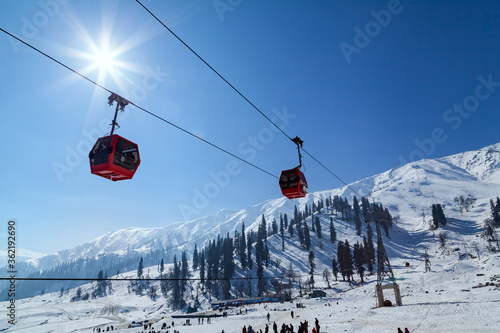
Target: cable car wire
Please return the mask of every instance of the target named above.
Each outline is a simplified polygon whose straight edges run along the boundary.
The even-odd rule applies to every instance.
[[[223,76],[216,70],[186,43],[178,36],[167,26],[156,16],[146,7],[138,0],[135,1],[141,6],[155,19],[166,29],[177,39],[186,47],[198,58],[218,76],[228,85],[257,111],[264,117],[275,127],[283,134],[289,139],[291,140],[293,139],[289,136],[275,123],[266,115],[242,93],[235,87]]]
[[[180,130],[209,145],[251,166],[277,179],[280,178],[271,173],[252,163],[245,160],[240,157],[213,143],[179,126],[132,102],[128,101],[130,105],[134,106],[140,110]],[[1,31],[48,58],[74,73],[104,90],[108,92],[113,94],[114,92],[110,90],[89,78],[47,54],[35,47],[12,34],[1,28],[0,27],[0,31]]]
[[[282,129],[275,123],[263,112],[242,93],[235,87],[223,76],[216,70],[202,57],[196,52],[182,39],[176,34],[165,24],[144,5],[138,0],[135,1],[166,29],[208,67],[228,85],[257,111],[264,117],[285,136],[292,141],[294,140]],[[345,182],[317,159],[304,149],[300,148],[315,161],[353,192],[360,197],[362,197],[360,194]]]
[[[225,278],[223,277],[205,278],[204,279],[191,277],[192,278],[169,278],[165,277],[157,278],[100,278],[76,278],[68,277],[64,278],[54,277],[19,277],[0,277],[0,281],[8,281],[12,280],[21,281],[203,281],[211,281],[234,280],[256,280],[260,278],[256,276],[254,277],[237,277]],[[277,279],[280,277],[272,276],[264,276],[261,278],[268,279]],[[297,274],[296,277],[310,277],[311,274]],[[338,269],[339,273],[345,272],[352,271],[352,269]],[[313,274],[315,276],[321,276],[318,274]]]

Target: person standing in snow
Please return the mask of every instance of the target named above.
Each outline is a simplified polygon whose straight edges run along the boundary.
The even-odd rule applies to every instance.
[[[270,318],[270,314],[268,311],[267,315],[267,319],[269,322]]]
[[[404,333],[399,327],[397,330],[397,333]]]
[[[405,329],[404,333],[410,333],[408,329],[409,328],[405,328]]]
[[[316,317],[315,319],[315,324],[316,332],[319,333],[320,333],[320,328],[319,321]]]

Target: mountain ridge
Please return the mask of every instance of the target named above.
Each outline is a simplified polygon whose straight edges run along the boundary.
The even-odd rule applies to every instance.
[[[388,207],[401,217],[407,226],[417,224],[418,209],[429,206],[436,201],[442,201],[449,206],[453,206],[453,199],[447,192],[456,192],[456,196],[461,195],[478,197],[480,201],[488,200],[500,192],[500,142],[483,148],[434,159],[425,159],[416,161],[397,167],[337,189],[316,192],[298,200],[289,200],[285,198],[270,199],[243,209],[224,209],[201,218],[186,222],[178,222],[162,227],[140,228],[128,228],[112,231],[86,243],[35,259],[25,261],[38,269],[46,270],[58,264],[84,258],[97,258],[107,254],[123,255],[131,251],[139,254],[150,249],[165,249],[192,250],[195,244],[201,247],[209,240],[241,229],[243,220],[248,231],[256,229],[263,214],[270,221],[274,218],[279,219],[279,212],[291,215],[296,204],[299,209],[317,199],[337,195],[351,198],[353,194],[351,188],[360,194],[378,202],[391,201]],[[409,203],[415,207],[410,207],[417,215],[408,213],[406,201],[412,201],[408,195],[419,198],[419,204]],[[447,189],[444,194],[437,195],[432,191],[436,184]]]

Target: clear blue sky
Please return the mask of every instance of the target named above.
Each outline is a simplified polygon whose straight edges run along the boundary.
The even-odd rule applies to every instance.
[[[348,184],[420,158],[434,158],[474,149],[498,142],[500,91],[500,4],[496,1],[263,1],[259,0],[181,1],[144,0],[145,5],[292,137],[302,137],[306,149]],[[0,232],[4,244],[7,220],[17,219],[19,247],[44,253],[70,247],[120,228],[162,226],[174,222],[194,219],[225,208],[243,208],[281,195],[276,179],[240,162],[131,106],[118,122],[121,127],[116,133],[138,143],[142,162],[133,180],[115,183],[90,174],[87,154],[96,137],[108,132],[114,109],[107,106],[107,93],[46,58],[0,33],[1,114],[0,135],[2,146],[0,216],[4,228]],[[284,136],[271,130],[270,124],[134,1],[6,0],[0,2],[0,27],[17,36],[137,104],[278,176],[281,170],[298,165],[295,145]],[[333,189],[343,185],[308,157],[304,157],[305,172],[311,191]],[[108,55],[107,63],[96,55],[100,52]]]

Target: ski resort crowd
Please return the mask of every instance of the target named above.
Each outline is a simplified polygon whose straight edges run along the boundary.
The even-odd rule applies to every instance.
[[[268,323],[266,323],[264,328],[254,329],[252,325],[244,325],[240,333],[321,333],[319,320],[315,317],[314,324],[310,324],[307,320],[301,321],[298,326],[294,327],[292,323],[287,324],[283,322],[280,327],[274,320],[271,325],[271,316],[269,311],[266,316]],[[175,329],[172,331],[169,330],[174,328],[175,324],[172,320],[171,326],[164,322],[160,329],[156,332],[152,322],[142,324],[144,329],[136,333],[181,333]],[[113,326],[103,328],[94,328],[93,333],[105,332],[114,330]],[[407,327],[402,332],[401,328],[397,328],[397,333],[410,333]],[[198,317],[198,325],[203,324],[203,317]],[[191,325],[190,321],[188,318],[183,325]],[[294,312],[293,309],[290,313],[291,319],[294,319]],[[206,323],[210,325],[211,321],[208,316]],[[220,333],[224,333],[226,332],[222,329]],[[130,324],[128,328],[132,328]],[[242,313],[241,309],[239,313]]]
[[[253,329],[251,325],[246,326],[246,324],[242,329],[242,333],[270,333],[271,328],[272,326],[272,333],[309,333],[309,323],[306,319],[304,322],[300,322],[300,324],[297,329],[297,331],[294,331],[294,327],[291,323],[287,325],[287,324],[283,323],[279,328],[275,321],[271,326],[266,323],[264,330],[260,329],[258,331]],[[310,333],[320,333],[320,327],[319,320],[315,317],[314,325],[311,329]],[[270,321],[270,315],[268,312],[267,316],[267,320]],[[291,317],[294,317],[293,311],[291,311]]]

